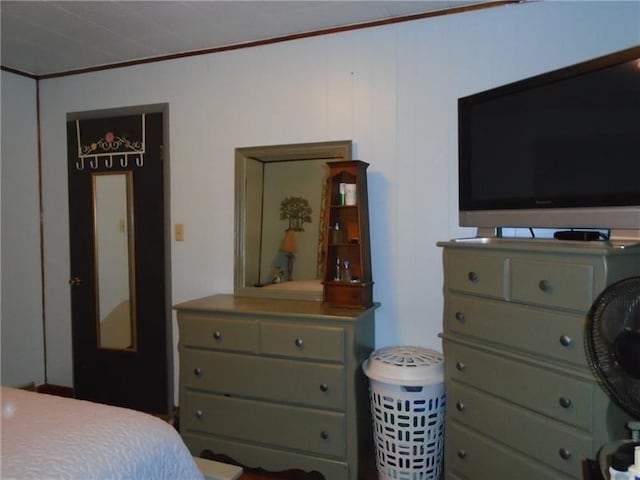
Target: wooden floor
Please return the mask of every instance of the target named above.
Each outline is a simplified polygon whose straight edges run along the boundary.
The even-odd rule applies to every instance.
[[[248,472],[246,471],[241,475],[240,480],[274,480],[279,478],[273,474],[260,473]]]
[[[288,472],[284,474],[270,473],[260,470],[249,470],[245,469],[239,480],[333,480],[331,479],[324,479],[324,477],[316,472],[314,473],[306,474],[299,471],[297,472]]]
[[[238,480],[335,480],[330,478],[326,478],[317,471],[309,472],[305,472],[299,469],[288,470],[284,472],[274,473],[268,472],[260,468],[254,469],[243,467],[243,473]],[[378,480],[378,475],[375,458],[372,458],[360,466],[358,480]],[[203,451],[201,455],[203,458],[233,465],[239,465],[233,459],[224,455],[217,455],[213,454],[209,451]]]
[[[308,474],[298,471],[281,474],[264,472],[263,470],[249,470],[245,469],[239,480],[334,480],[332,479],[325,479],[323,476],[316,472]],[[371,465],[371,470],[367,469],[360,477],[361,480],[378,480],[378,474],[375,465]]]
[[[319,479],[322,480],[333,480],[331,479],[325,479],[320,476],[309,476],[287,477],[283,477],[276,474],[270,474],[258,472],[249,472],[245,471],[238,480],[308,480],[306,479],[313,480]],[[377,472],[365,477],[364,480],[377,480],[378,478]]]
[[[239,479],[240,480],[334,480],[332,479],[325,479],[318,471],[308,473],[298,469],[292,470],[288,470],[284,472],[274,473],[268,472],[260,468],[256,469],[243,468],[243,472]],[[211,452],[204,452],[202,457],[211,460],[229,464],[232,465],[239,465],[228,457],[221,455],[216,455],[208,454]],[[365,480],[372,480],[378,477],[375,476],[365,475]]]

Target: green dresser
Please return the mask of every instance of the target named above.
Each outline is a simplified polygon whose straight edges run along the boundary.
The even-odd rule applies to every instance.
[[[374,467],[373,441],[367,381],[360,366],[374,348],[374,307],[367,309],[329,308],[318,302],[268,299],[214,295],[177,305],[179,331],[181,435],[193,454],[197,456],[206,451],[225,456],[249,468],[258,467],[271,471],[297,470],[321,472],[327,480],[355,480]]]
[[[447,402],[445,456],[446,479],[489,479],[581,479],[584,459],[595,459],[599,449],[608,442],[630,436],[624,425],[629,419],[611,403],[590,372],[584,351],[583,342],[586,314],[601,291],[607,286],[621,279],[640,274],[640,247],[615,247],[599,242],[563,242],[548,240],[471,239],[438,243],[443,248],[445,305],[443,319],[443,337]]]

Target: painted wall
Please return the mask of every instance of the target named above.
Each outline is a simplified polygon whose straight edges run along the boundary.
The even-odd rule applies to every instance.
[[[42,81],[40,86],[43,157],[44,235],[48,382],[71,386],[71,371],[67,185],[66,172],[65,115],[72,112],[168,102],[169,106],[171,222],[185,224],[185,242],[171,242],[173,303],[218,292],[233,292],[233,249],[234,147],[353,139],[356,157],[369,162],[369,193],[375,299],[383,304],[376,314],[376,345],[411,344],[439,348],[442,310],[441,252],[435,245],[438,240],[474,234],[457,226],[457,97],[640,44],[640,2],[533,2],[228,52]],[[15,285],[16,295],[26,298],[26,294]]]
[[[34,80],[2,71],[1,80],[1,225],[1,362],[0,379],[3,385],[19,385],[32,381],[39,384],[44,382],[44,357],[41,274],[39,202],[38,184],[36,84]]]

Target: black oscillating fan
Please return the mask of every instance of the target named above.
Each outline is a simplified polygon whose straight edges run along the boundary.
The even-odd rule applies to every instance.
[[[636,420],[640,420],[640,277],[631,277],[613,284],[605,289],[597,299],[588,313],[584,339],[587,359],[593,373],[599,384],[612,400],[624,411]],[[631,422],[627,425],[632,431],[632,439],[628,441],[621,440],[602,447],[599,454],[599,462],[604,478],[609,478],[606,473],[611,454],[615,451],[624,451],[631,456],[634,446],[640,444],[638,437],[638,422]]]
[[[585,334],[584,338],[588,362],[599,384],[616,404],[632,417],[640,420],[640,277],[631,277],[618,282],[606,288],[597,299],[588,314]]]

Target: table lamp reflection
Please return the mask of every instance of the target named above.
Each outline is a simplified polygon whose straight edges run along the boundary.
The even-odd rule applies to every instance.
[[[283,242],[281,246],[280,251],[286,253],[287,259],[287,280],[291,282],[292,278],[293,267],[295,258],[295,253],[297,253],[297,246],[294,231],[289,229],[288,229],[285,234]]]

